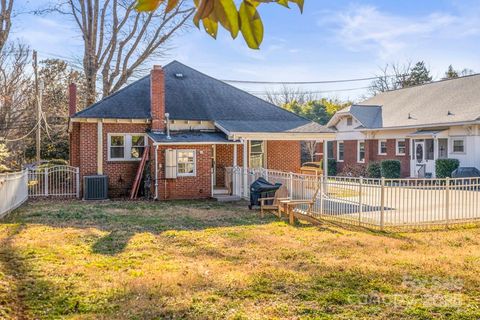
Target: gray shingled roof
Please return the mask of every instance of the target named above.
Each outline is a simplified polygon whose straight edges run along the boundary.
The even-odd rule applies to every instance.
[[[164,143],[173,143],[171,144],[188,142],[191,143],[224,143],[231,142],[225,134],[217,132],[199,132],[189,131],[187,132],[172,132],[170,139],[167,138],[166,134],[160,133],[156,133],[150,132],[149,135],[155,142]]]
[[[448,123],[471,121],[480,120],[480,74],[450,80],[446,80],[418,86],[382,93],[352,107],[354,109],[355,117],[360,121],[368,128],[414,126],[419,126],[440,125]],[[381,107],[381,122],[377,120],[373,120],[374,114],[372,110],[372,106]],[[365,121],[366,118],[372,118],[371,122]]]
[[[329,132],[329,130],[308,120],[269,103],[248,93],[202,73],[178,62],[174,61],[164,67],[166,92],[165,96],[166,110],[172,120],[203,120],[220,122],[224,123],[226,129],[237,132]],[[113,118],[150,119],[150,75],[137,81],[86,109],[77,113],[74,117],[81,118]]]

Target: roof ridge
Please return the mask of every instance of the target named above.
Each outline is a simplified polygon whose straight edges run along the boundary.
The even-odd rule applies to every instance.
[[[426,83],[418,84],[406,87],[404,87],[396,89],[388,90],[384,92],[379,93],[380,95],[386,93],[409,89],[414,88],[436,84],[450,81],[461,80],[467,78],[478,76],[480,76],[480,73],[475,73],[473,74],[461,76],[454,78],[449,78],[432,81]]]

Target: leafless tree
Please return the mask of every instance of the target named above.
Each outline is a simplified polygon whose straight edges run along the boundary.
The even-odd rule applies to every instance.
[[[33,130],[37,121],[32,117],[34,108],[34,98],[31,74],[29,71],[30,51],[28,47],[19,43],[11,43],[6,45],[0,53],[0,143],[3,142],[12,151],[10,157],[11,169],[23,161],[23,153],[27,142],[23,137]]]
[[[409,62],[405,64],[388,64],[384,67],[380,68],[380,73],[376,75],[378,78],[372,82],[370,90],[373,95],[378,93],[383,92],[399,89],[404,87],[408,80],[409,75],[413,63]]]
[[[303,153],[305,156],[308,155],[309,159],[308,161],[312,162],[315,161],[315,156],[317,152],[318,142],[316,141],[303,141],[302,144]]]
[[[13,4],[14,0],[0,0],[0,51],[2,51],[7,41],[10,31],[12,23],[11,17],[13,8]]]
[[[135,1],[129,0],[66,0],[53,8],[43,12],[55,11],[64,14],[71,15],[82,36],[84,42],[83,65],[87,89],[87,104],[92,104],[97,99],[97,83],[100,82],[102,87],[102,96],[106,96],[116,91],[126,84],[131,77],[137,73],[145,62],[152,58],[163,54],[168,50],[167,41],[186,24],[194,11],[193,4],[187,0],[181,0],[176,8],[167,13],[165,9],[165,2],[156,11],[149,13],[138,13],[135,9]]]
[[[300,103],[298,104],[303,104],[309,101],[312,101],[316,99],[316,95],[310,92],[303,90],[299,88],[294,88],[284,85],[282,88],[276,91],[275,90],[271,91],[267,90],[265,93],[265,99],[269,102],[278,106],[283,106],[290,103],[295,102]]]

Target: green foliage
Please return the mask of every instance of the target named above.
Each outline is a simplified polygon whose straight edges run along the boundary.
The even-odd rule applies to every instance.
[[[457,78],[459,77],[459,73],[454,69],[452,65],[449,65],[448,69],[445,73],[445,75],[444,79],[452,79]]]
[[[405,81],[403,87],[407,87],[411,86],[424,84],[432,81],[432,77],[431,77],[429,69],[426,66],[424,61],[420,61],[415,64],[415,65],[410,71],[409,75]]]
[[[264,31],[263,23],[257,9],[260,4],[265,3],[275,3],[288,8],[290,3],[296,4],[303,13],[304,0],[280,0],[276,1],[254,0],[245,0],[241,1],[238,10],[234,0],[192,0],[196,8],[193,20],[194,24],[200,29],[200,20],[206,32],[215,39],[217,36],[219,22],[222,27],[230,32],[231,36],[235,39],[240,31],[248,46],[253,49],[258,49],[263,41]],[[167,13],[171,11],[180,4],[180,0],[136,0],[136,9],[141,12],[144,11],[150,12],[156,10],[161,4],[166,4],[165,10]]]
[[[381,162],[381,173],[382,177],[389,179],[397,179],[401,177],[401,162],[398,160],[384,160],[382,161]]]
[[[452,172],[458,168],[460,164],[459,160],[457,159],[437,159],[435,164],[436,176],[438,178],[445,178],[450,177],[452,176]]]
[[[382,174],[381,173],[381,164],[378,162],[371,162],[368,164],[367,171],[367,176],[370,178],[378,179],[381,178]]]
[[[336,100],[332,100],[323,98],[325,99],[318,100],[308,101],[302,104],[295,101],[291,103],[288,103],[282,106],[285,109],[317,123],[325,125],[337,111],[342,109],[349,105],[349,103],[343,103]]]
[[[328,168],[328,175],[331,176],[336,176],[337,174],[337,163],[336,159],[328,159],[328,164],[327,162]],[[322,158],[321,163],[322,169],[323,167],[323,160]]]

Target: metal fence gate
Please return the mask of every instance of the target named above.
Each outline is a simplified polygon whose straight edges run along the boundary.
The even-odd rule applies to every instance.
[[[42,168],[30,169],[28,173],[28,192],[30,197],[75,197],[79,198],[80,194],[79,173],[79,168],[75,167],[59,165],[61,166],[44,167]]]

